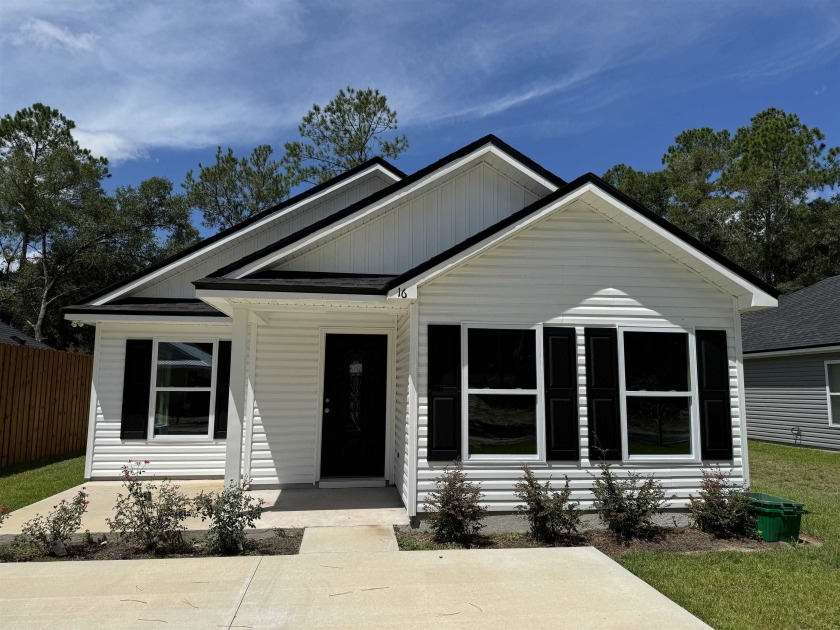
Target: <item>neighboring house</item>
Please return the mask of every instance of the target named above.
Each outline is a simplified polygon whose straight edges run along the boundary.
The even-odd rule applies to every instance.
[[[740,312],[777,305],[775,290],[590,174],[567,183],[490,135],[407,177],[381,159],[372,160],[219,234],[66,310],[66,318],[96,326],[96,349],[86,477],[114,479],[127,459],[148,459],[155,474],[184,477],[248,477],[254,486],[307,484],[325,487],[395,484],[410,515],[417,514],[444,468],[460,457],[470,478],[480,483],[490,510],[504,512],[516,507],[514,486],[527,463],[542,480],[569,478],[576,497],[591,506],[592,475],[603,455],[624,471],[652,472],[683,504],[698,489],[703,465],[714,461],[740,481],[748,476],[741,365]]]
[[[779,307],[768,311],[745,314],[742,319],[745,366],[745,381],[748,433],[750,438],[830,449],[840,449],[840,276],[834,276],[780,299]]]
[[[7,324],[0,322],[0,344],[18,345],[46,349],[52,349],[49,345],[38,341],[15,328]]]

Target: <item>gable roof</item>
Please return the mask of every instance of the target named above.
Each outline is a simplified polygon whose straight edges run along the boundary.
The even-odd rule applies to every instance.
[[[737,264],[663,218],[643,206],[592,173],[588,173],[557,189],[552,193],[443,252],[396,277],[390,284],[388,289],[409,285],[418,277],[437,266],[449,262],[476,245],[548,207],[581,188],[592,184],[623,204],[642,217],[652,222],[674,237],[707,256],[750,284],[773,297],[778,297],[779,293],[776,289]]]
[[[386,170],[398,180],[406,177],[405,173],[385,160],[379,157],[375,157],[359,165],[346,171],[331,179],[306,190],[286,200],[252,216],[229,228],[220,231],[190,246],[171,256],[156,263],[85,298],[81,303],[90,303],[118,290],[142,278],[176,263],[195,253],[208,248],[223,240],[228,239],[252,225],[272,215],[300,203],[375,167]]]
[[[743,352],[748,353],[815,348],[825,346],[840,346],[840,275],[825,279],[795,293],[781,297],[777,308],[751,313],[745,313],[742,317]]]
[[[233,273],[328,227],[334,225],[358,212],[407,188],[445,167],[489,145],[508,155],[537,176],[550,183],[553,189],[567,184],[564,180],[518,151],[494,135],[490,134],[450,154],[391,185],[333,214],[232,263],[217,270],[207,277],[212,278],[221,277]]]
[[[48,345],[38,341],[32,337],[7,324],[0,322],[0,344],[19,345],[44,349],[53,349]]]

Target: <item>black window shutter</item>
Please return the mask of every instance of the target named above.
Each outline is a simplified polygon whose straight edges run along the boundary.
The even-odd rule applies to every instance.
[[[219,341],[218,347],[215,410],[215,419],[214,438],[219,439],[225,439],[227,435],[228,409],[231,359],[231,341]]]
[[[565,328],[545,327],[543,332],[544,346],[544,367],[546,442],[548,460],[577,461],[580,453],[578,427],[577,367],[574,328]]]
[[[696,330],[696,340],[701,440],[701,455],[704,460],[731,460],[733,454],[728,361],[726,332],[717,330]]]
[[[122,408],[120,437],[124,440],[141,439],[147,439],[149,419],[149,404],[150,396],[153,340],[147,339],[127,339],[125,355]]]
[[[461,444],[461,329],[459,325],[429,325],[428,330],[428,417],[427,460],[432,461],[452,461],[460,456]]]
[[[617,329],[611,328],[585,328],[585,335],[589,438],[589,451],[591,460],[617,460],[622,458],[622,438],[621,434],[618,367]]]

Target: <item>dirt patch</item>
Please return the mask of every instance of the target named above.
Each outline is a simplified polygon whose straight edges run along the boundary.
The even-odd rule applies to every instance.
[[[41,561],[70,561],[177,558],[215,557],[219,555],[208,550],[206,544],[206,532],[186,532],[184,544],[178,548],[165,552],[152,553],[125,542],[115,536],[95,535],[89,538],[85,536],[76,536],[66,548],[67,555],[62,557],[40,555],[27,548],[18,546],[12,542],[0,545],[0,562]],[[298,553],[303,535],[303,529],[272,529],[246,531],[246,543],[241,555],[251,556],[272,555],[294,555]]]
[[[593,546],[612,558],[618,558],[628,553],[657,551],[675,553],[691,553],[721,551],[741,551],[745,552],[791,548],[788,542],[767,543],[761,540],[743,539],[720,539],[690,527],[661,527],[654,538],[649,540],[635,540],[625,543],[619,540],[609,530],[591,530],[576,536],[563,539],[554,544],[547,544],[535,539],[528,534],[510,533],[498,533],[476,536],[466,545],[437,542],[431,532],[396,530],[396,536],[401,551],[475,548],[492,549],[585,546]],[[802,540],[801,544],[819,545],[819,541]]]

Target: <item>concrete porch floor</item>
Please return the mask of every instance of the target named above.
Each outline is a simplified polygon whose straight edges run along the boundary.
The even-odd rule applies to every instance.
[[[255,489],[248,494],[265,500],[263,516],[256,524],[256,529],[376,525],[400,525],[409,523],[409,518],[396,489],[392,487],[374,488],[320,489],[319,488]],[[80,532],[102,533],[110,531],[105,519],[112,516],[117,497],[124,489],[120,481],[96,481],[83,484],[13,512],[0,531],[2,535],[19,534],[23,524],[38,514],[45,515],[62,499],[71,500],[78,490],[84,487],[89,494],[89,505],[81,526]],[[191,498],[201,492],[218,492],[222,487],[222,480],[185,480],[172,482]],[[198,518],[189,518],[186,523],[188,530],[205,530],[208,526]]]

